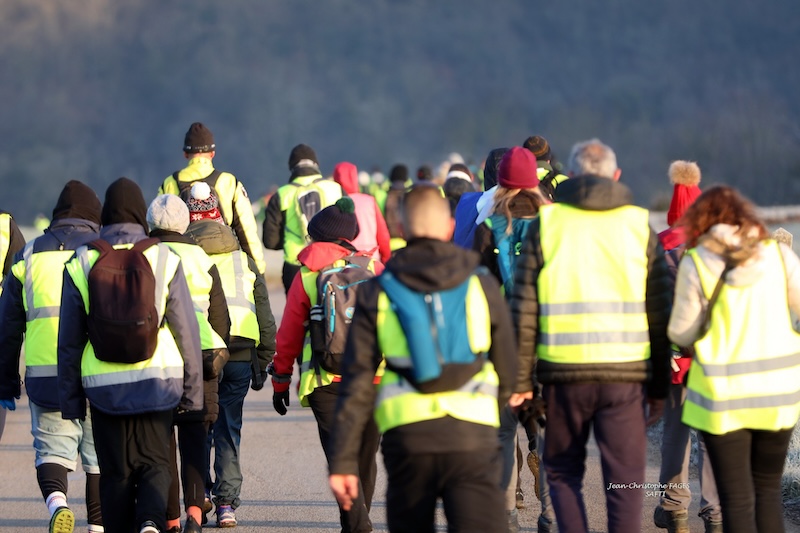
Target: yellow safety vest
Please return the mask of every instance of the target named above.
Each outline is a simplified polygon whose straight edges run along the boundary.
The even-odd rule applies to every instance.
[[[256,275],[248,266],[246,253],[240,250],[227,253],[214,254],[209,257],[216,264],[219,271],[231,321],[230,335],[251,339],[258,344],[260,340],[260,330],[257,317],[254,294]]]
[[[136,383],[149,380],[183,380],[184,361],[173,335],[165,323],[159,329],[155,352],[151,358],[137,363],[130,364],[101,361],[96,357],[91,343],[87,342],[82,355],[81,368],[82,383],[88,398],[92,401],[92,389],[103,387],[116,386],[119,392],[126,388],[134,390]],[[164,245],[159,244],[148,247],[143,253],[153,269],[156,281],[155,302],[160,324],[165,312],[169,286],[180,264],[180,258]],[[86,314],[89,315],[89,299],[88,276],[90,270],[99,256],[99,252],[82,245],[75,251],[75,257],[66,264],[66,270],[82,297]],[[132,248],[133,244],[115,245],[115,248]],[[176,401],[180,399],[178,394]]]
[[[756,283],[746,286],[723,285],[716,302],[711,311],[709,332],[695,342],[695,358],[688,373],[687,396],[681,420],[687,425],[712,434],[723,434],[744,428],[771,431],[794,427],[800,414],[800,335],[794,330],[789,312],[785,269],[778,245],[775,241],[767,241],[766,248],[767,269]],[[719,278],[710,272],[698,255],[696,249],[687,252],[696,266],[704,295],[709,299]]]
[[[258,237],[258,230],[250,201],[242,184],[232,174],[222,171],[214,187],[218,195],[219,209],[227,225],[232,226],[234,219],[234,212],[238,215],[237,219],[248,242],[246,243],[260,272],[264,273],[266,266],[263,254],[263,246]],[[190,182],[199,181],[208,176],[214,171],[213,163],[211,159],[204,157],[194,157],[188,160],[188,166],[178,172],[178,179],[182,182]],[[162,194],[174,194],[180,196],[180,186],[172,176],[168,176],[164,181],[158,192]]]
[[[74,250],[58,250],[33,253],[34,242],[28,242],[24,248],[22,259],[12,266],[11,272],[19,281],[23,288],[22,300],[26,315],[25,355],[26,369],[26,379],[57,377],[57,344],[63,279],[63,275],[53,275],[54,266],[63,265],[73,254]]]
[[[291,182],[280,187],[277,192],[279,196],[281,211],[285,213],[284,245],[284,261],[296,265],[300,265],[296,255],[307,245],[306,239],[307,230],[296,209],[297,196],[301,188],[313,184],[320,195],[320,210],[334,204],[342,195],[341,187],[334,181],[327,179],[323,179],[320,174],[314,175],[297,177]]]
[[[212,260],[199,245],[179,242],[165,242],[170,248],[181,257],[183,269],[192,299],[199,326],[201,346],[202,350],[215,349],[221,349],[227,347],[224,341],[216,332],[208,321],[208,313],[210,305],[209,296],[213,281],[209,271],[214,264]]]
[[[650,233],[648,211],[631,205],[605,211],[584,210],[565,204],[551,204],[540,208],[540,236],[544,265],[538,277],[539,327],[537,354],[542,360],[563,364],[620,363],[648,360],[650,356],[649,328],[645,306],[648,267],[647,248]],[[563,272],[571,273],[566,280]]]
[[[407,340],[399,320],[386,293],[381,291],[378,298],[377,329],[378,344],[388,363],[379,386],[375,412],[375,420],[381,433],[403,425],[450,416],[460,420],[499,428],[498,394],[499,379],[492,363],[486,360],[480,371],[458,390],[425,394],[419,392],[405,379],[390,368],[408,368],[411,364]],[[491,329],[488,303],[477,276],[472,275],[465,300],[468,338],[473,353],[485,353],[491,348]]]

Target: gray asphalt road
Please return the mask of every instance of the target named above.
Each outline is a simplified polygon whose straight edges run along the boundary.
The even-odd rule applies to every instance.
[[[246,400],[242,444],[242,461],[244,474],[243,503],[237,512],[239,524],[235,531],[245,533],[260,531],[284,532],[331,533],[340,531],[336,506],[327,486],[327,471],[312,412],[300,407],[296,397],[292,398],[289,413],[284,417],[277,416],[271,405],[271,389],[269,385],[259,392],[250,392]],[[47,512],[36,482],[29,412],[27,400],[23,397],[16,411],[9,413],[0,449],[0,533],[46,531],[48,525]],[[596,446],[590,449],[584,488],[590,528],[594,532],[606,531],[604,492]],[[71,473],[70,478],[69,499],[77,517],[76,531],[86,531],[86,520],[83,473]],[[527,507],[519,512],[522,531],[535,531],[539,508],[533,496],[533,478],[526,468],[523,472],[523,488],[526,494]],[[385,476],[381,466],[372,514],[376,531],[387,532],[385,518]],[[645,499],[642,532],[665,532],[653,526],[651,517],[656,498]],[[283,291],[272,291],[271,297],[278,320],[284,304]],[[646,477],[646,482],[657,482],[658,469],[653,460]],[[695,502],[691,527],[694,532],[703,531],[702,522],[695,516],[697,511]],[[787,523],[787,532],[800,532],[800,527]],[[438,531],[447,531],[440,515]],[[693,490],[697,491],[697,481],[693,480]]]

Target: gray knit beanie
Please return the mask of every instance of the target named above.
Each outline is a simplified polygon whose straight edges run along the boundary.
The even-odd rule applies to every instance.
[[[147,222],[151,229],[159,229],[176,232],[182,234],[186,232],[190,221],[189,210],[186,204],[179,196],[172,194],[163,194],[156,197],[150,205],[147,211]]]

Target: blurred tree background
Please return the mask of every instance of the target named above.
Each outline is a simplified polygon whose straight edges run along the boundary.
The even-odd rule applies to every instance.
[[[254,198],[286,180],[288,151],[301,141],[314,147],[326,174],[341,160],[353,161],[363,170],[387,169],[395,163],[437,165],[453,150],[477,165],[494,147],[518,145],[530,134],[544,134],[564,160],[573,142],[597,136],[616,150],[625,181],[645,208],[664,208],[672,192],[665,173],[671,159],[696,159],[703,171],[703,188],[718,181],[733,185],[761,205],[800,204],[800,71],[796,55],[800,48],[800,14],[795,0],[672,0],[664,3],[627,0],[542,2],[537,0],[371,0],[214,1],[96,0],[2,0],[0,6],[0,100],[4,103],[0,127],[0,207],[10,211],[25,225],[39,212],[49,215],[65,181],[81,178],[103,196],[106,185],[121,175],[136,180],[150,200],[164,177],[183,166],[182,141],[190,122],[202,121],[213,130],[218,148],[216,166],[237,174]]]

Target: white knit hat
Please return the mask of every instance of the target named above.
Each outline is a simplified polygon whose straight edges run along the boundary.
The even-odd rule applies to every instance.
[[[161,229],[169,231],[173,231],[181,234],[185,233],[189,224],[189,210],[185,202],[181,198],[176,195],[170,194],[163,194],[156,197],[149,206],[146,217],[147,222],[151,229]]]

